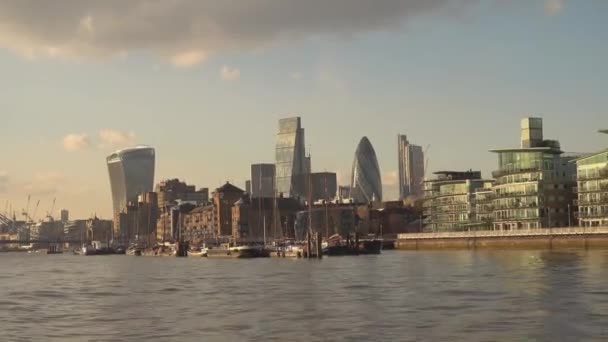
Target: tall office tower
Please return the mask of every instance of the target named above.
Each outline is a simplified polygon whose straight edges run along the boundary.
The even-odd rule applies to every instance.
[[[61,222],[66,223],[69,221],[69,211],[66,209],[62,209],[60,213],[61,221]]]
[[[257,198],[261,197],[264,198],[269,198],[274,196],[275,182],[275,164],[251,164],[251,198]]]
[[[379,166],[374,148],[367,137],[363,137],[358,144],[356,151],[352,169],[351,182],[351,197],[356,201],[362,203],[367,203],[377,201],[382,201],[382,185]]]
[[[302,178],[297,176],[304,174],[306,170],[305,151],[304,130],[301,126],[301,121],[300,117],[279,119],[279,131],[277,135],[276,154],[276,188],[278,193],[286,197],[296,197],[301,196],[296,189],[302,189],[303,185],[299,183]]]
[[[410,144],[405,135],[398,135],[398,156],[399,178],[399,189],[400,199],[403,200],[409,196],[413,196],[420,199],[423,195],[424,167],[424,154],[421,146]]]
[[[119,150],[107,157],[107,161],[112,195],[114,216],[125,211],[129,203],[137,203],[138,199],[138,195],[153,191],[155,166],[155,151],[152,147],[144,146],[136,146],[136,147]]]

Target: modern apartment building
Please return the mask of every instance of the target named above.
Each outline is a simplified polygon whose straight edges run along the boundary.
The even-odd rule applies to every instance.
[[[572,224],[573,208],[573,196],[572,189],[574,185],[573,178],[576,172],[575,164],[570,162],[575,158],[564,155],[557,140],[543,140],[543,123],[541,118],[524,118],[521,122],[521,147],[491,150],[498,155],[498,169],[492,173],[495,180],[493,206],[493,227],[500,230],[545,228],[550,227],[563,227]]]
[[[475,212],[476,208],[475,201],[477,189],[486,187],[489,181],[481,179],[481,171],[443,171],[435,172],[436,178],[424,181],[424,191],[423,210],[425,230],[434,232],[441,231],[459,231],[475,229],[478,225],[476,220],[477,218]]]
[[[596,153],[582,157],[576,160],[577,174],[577,188],[578,197],[577,201],[578,207],[578,224],[583,227],[608,226],[608,149]],[[608,130],[603,130],[599,132],[608,134]]]

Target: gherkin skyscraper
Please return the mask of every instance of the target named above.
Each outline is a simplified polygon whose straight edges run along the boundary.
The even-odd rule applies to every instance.
[[[356,202],[367,203],[375,201],[382,201],[382,185],[379,166],[374,148],[367,137],[363,137],[360,141],[356,150],[352,169],[351,180],[351,196]]]

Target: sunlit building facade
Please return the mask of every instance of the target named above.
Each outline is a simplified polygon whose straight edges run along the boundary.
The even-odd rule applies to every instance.
[[[382,183],[380,170],[375,151],[371,143],[367,137],[363,137],[360,141],[357,147],[352,168],[351,179],[351,196],[349,196],[359,203],[382,202]]]
[[[577,201],[578,207],[578,217],[579,225],[583,227],[608,226],[608,149],[600,152],[582,157],[576,160],[577,172],[577,188],[578,197]],[[608,131],[600,131],[600,132],[608,134]]]
[[[113,204],[113,210],[115,219],[120,212],[126,212],[127,207],[130,202],[137,203],[138,199],[138,195],[152,191],[154,184],[155,162],[155,151],[152,147],[144,146],[139,146],[120,150],[107,157],[107,161]]]
[[[302,184],[298,184],[299,175],[305,174],[309,163],[306,161],[305,148],[304,130],[301,126],[301,117],[279,119],[279,131],[277,135],[276,152],[276,161],[275,165],[276,169],[276,186],[277,192],[285,197],[296,197],[301,196],[296,189],[302,189]]]
[[[492,173],[495,179],[493,204],[494,210],[493,227],[498,230],[529,229],[569,226],[572,222],[573,208],[573,195],[574,179],[576,172],[575,164],[570,162],[575,158],[564,156],[558,141],[543,139],[542,118],[523,118],[521,124],[521,148],[491,150],[498,154],[498,169]]]
[[[423,196],[423,185],[425,168],[424,161],[424,154],[421,146],[411,144],[407,139],[406,135],[398,135],[398,162],[399,184],[399,193],[401,201],[411,196],[415,198],[419,198]]]

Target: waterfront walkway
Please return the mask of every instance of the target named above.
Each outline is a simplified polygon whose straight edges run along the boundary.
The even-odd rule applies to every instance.
[[[608,227],[571,227],[567,228],[548,228],[532,229],[510,230],[497,230],[475,231],[453,232],[439,232],[417,233],[410,233],[398,234],[398,240],[441,239],[448,239],[453,238],[457,239],[468,238],[475,238],[494,237],[498,238],[505,237],[525,237],[548,236],[585,235],[608,234]]]

